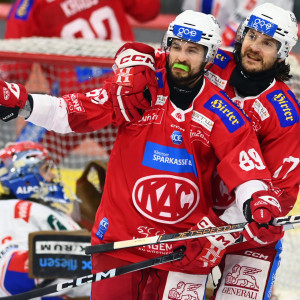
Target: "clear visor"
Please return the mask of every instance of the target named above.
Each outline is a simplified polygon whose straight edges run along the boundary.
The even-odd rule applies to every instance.
[[[243,45],[252,49],[252,51],[265,53],[270,56],[277,57],[278,57],[278,51],[280,47],[280,43],[276,40],[270,36],[261,32],[251,29],[253,28],[248,28],[247,32],[244,37],[243,41]]]
[[[192,59],[195,61],[200,61],[200,63],[206,62],[207,47],[203,45],[184,40],[175,38],[173,38],[169,48],[170,55],[172,53],[177,56],[185,57],[187,58],[185,59]]]
[[[38,167],[39,167],[39,173],[43,179],[47,182],[60,182],[60,174],[58,169],[55,163],[51,160],[47,160],[41,162]]]

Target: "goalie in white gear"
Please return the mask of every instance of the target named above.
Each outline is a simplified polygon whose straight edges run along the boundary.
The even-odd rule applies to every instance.
[[[1,195],[0,206],[1,215],[0,220],[0,240],[2,241],[0,245],[0,267],[2,271],[0,274],[0,296],[14,295],[31,290],[40,285],[45,285],[47,281],[37,278],[28,278],[28,235],[32,232],[40,231],[75,230],[80,230],[81,228],[70,216],[65,213],[71,203],[65,194],[64,187],[60,181],[57,168],[53,169],[55,165],[49,156],[47,150],[39,144],[32,142],[18,142],[0,150],[0,179],[1,187],[0,191]],[[86,285],[79,288],[70,290],[63,295],[57,294],[51,296],[46,299],[65,299],[66,294],[70,297],[81,297],[90,295],[90,286]],[[54,284],[65,281],[65,279],[53,279],[47,283]]]

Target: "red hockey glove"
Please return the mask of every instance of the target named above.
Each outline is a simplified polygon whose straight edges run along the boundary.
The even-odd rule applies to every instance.
[[[154,58],[155,54],[153,48],[147,45],[140,43],[127,43],[120,48],[115,57],[115,74],[111,88],[111,94],[117,122],[119,124],[126,122],[134,122],[140,120],[144,111],[151,106],[151,101],[156,99],[158,86],[155,73],[154,64]]]
[[[8,121],[17,117],[19,112],[19,109],[24,107],[28,98],[28,94],[24,86],[23,86],[19,84],[12,83],[8,83],[4,81],[0,81],[0,117],[4,122]]]
[[[175,251],[185,251],[184,256],[182,260],[173,262],[172,265],[182,271],[196,271],[200,268],[211,268],[218,265],[226,251],[226,247],[234,243],[240,237],[240,233],[232,234],[228,234],[212,236],[205,238],[190,239],[183,241],[175,243],[173,247]],[[205,217],[199,222],[190,230],[196,230],[200,229],[227,225],[227,224],[215,216],[211,217],[210,215],[211,220]]]
[[[247,241],[254,241],[260,245],[270,244],[279,240],[283,237],[284,233],[283,234],[282,226],[274,226],[266,224],[259,224],[255,222],[251,222],[245,226],[245,228],[242,232],[242,234]]]
[[[273,193],[266,191],[260,191],[253,194],[251,199],[245,202],[243,208],[244,214],[249,224],[246,225],[245,230],[241,233],[248,241],[253,240],[260,244],[266,244],[274,242],[282,238],[283,236],[282,226],[273,226],[268,223],[275,218],[281,215],[281,208],[280,204]]]

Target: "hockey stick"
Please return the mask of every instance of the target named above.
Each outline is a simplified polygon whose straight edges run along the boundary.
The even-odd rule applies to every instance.
[[[184,254],[181,250],[180,252],[176,252],[166,255],[139,262],[116,268],[101,272],[80,277],[57,284],[35,289],[27,292],[5,297],[0,297],[0,299],[15,300],[24,300],[31,299],[58,292],[84,285],[84,284],[91,283],[125,274],[144,269],[150,267],[165,263],[174,261],[182,259]]]
[[[120,249],[132,248],[133,247],[150,245],[184,240],[194,238],[204,237],[229,233],[241,232],[248,223],[244,222],[245,223],[229,224],[224,226],[201,229],[177,233],[165,234],[161,235],[129,240],[115,242],[103,244],[88,246],[84,249],[86,254],[90,254],[106,252],[115,250]],[[277,226],[283,225],[283,230],[294,229],[292,228],[298,227],[294,224],[300,223],[300,215],[290,216],[277,218],[273,220],[272,225]]]

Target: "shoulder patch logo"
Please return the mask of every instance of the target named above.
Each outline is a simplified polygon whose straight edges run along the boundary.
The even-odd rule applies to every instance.
[[[16,10],[15,17],[16,19],[27,20],[28,17],[33,4],[33,0],[21,0]]]
[[[225,69],[227,66],[229,62],[232,58],[222,50],[220,49],[219,48],[215,58],[214,63],[214,64],[218,66],[222,69]]]
[[[229,102],[222,98],[218,95],[215,95],[209,99],[204,105],[205,108],[218,115],[219,116],[230,133],[234,132],[245,124],[244,120],[241,116],[236,109],[229,104]]]
[[[277,113],[280,123],[282,127],[287,127],[299,122],[299,115],[295,108],[293,104],[284,93],[282,90],[277,90],[270,93],[266,96],[268,100],[273,106]]]

